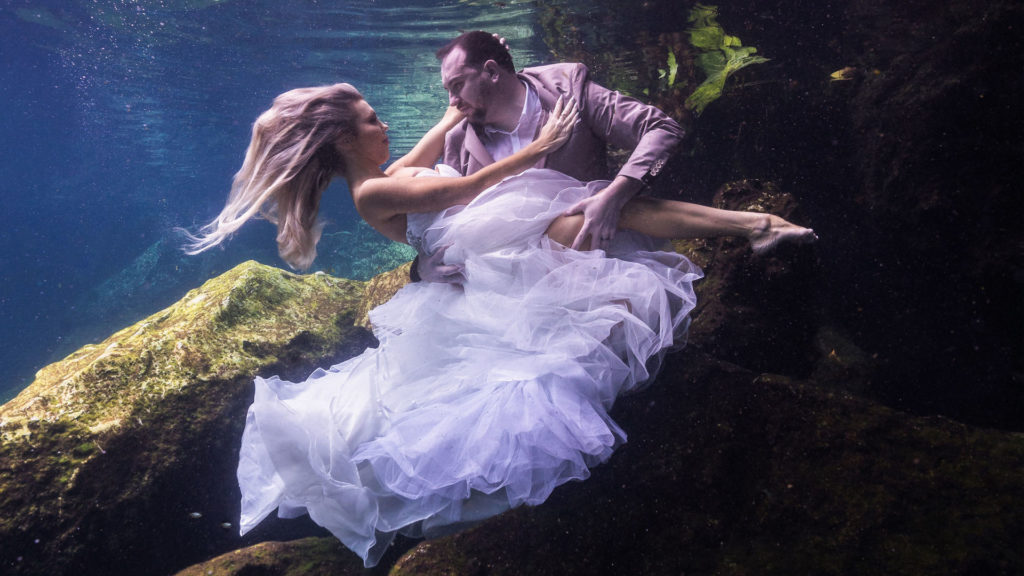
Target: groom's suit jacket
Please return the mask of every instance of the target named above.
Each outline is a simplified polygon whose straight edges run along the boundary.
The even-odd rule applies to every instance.
[[[583,181],[610,179],[615,175],[608,173],[606,143],[625,150],[634,150],[618,174],[645,181],[658,174],[685,134],[679,124],[658,109],[605,88],[588,80],[588,69],[583,64],[569,63],[543,66],[524,69],[518,76],[537,92],[543,109],[538,129],[543,126],[560,95],[576,98],[581,108],[581,120],[567,143],[541,161],[538,166],[557,170]],[[476,129],[464,121],[447,133],[442,161],[465,175],[473,173],[494,161],[484,146]]]

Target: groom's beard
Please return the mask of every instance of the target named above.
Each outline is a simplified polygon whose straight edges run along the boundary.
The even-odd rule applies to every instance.
[[[480,104],[480,107],[475,106],[471,106],[467,118],[468,122],[476,127],[481,128],[488,124],[488,111],[490,107],[497,100],[494,88],[490,84],[485,84],[480,88],[480,92],[477,96],[477,100]]]
[[[483,128],[486,124],[486,111],[474,108],[473,108],[467,116],[468,122],[476,127]]]

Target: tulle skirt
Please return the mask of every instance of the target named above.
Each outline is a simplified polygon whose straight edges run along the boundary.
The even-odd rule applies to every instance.
[[[462,286],[423,282],[408,285],[369,315],[380,344],[345,362],[316,372],[301,383],[258,378],[242,441],[238,477],[242,493],[241,533],[246,533],[276,508],[282,518],[306,513],[364,559],[366,566],[375,565],[396,533],[432,538],[523,504],[539,505],[559,484],[588,477],[590,468],[606,460],[627,435],[607,414],[618,396],[644,385],[655,372],[664,350],[681,345],[695,300],[692,285],[702,272],[679,254],[656,250],[657,242],[640,234],[620,232],[609,251],[578,252],[551,241],[542,235],[554,217],[607,182],[585,184],[550,170],[530,170],[488,189],[468,206],[410,219],[411,231],[430,251],[448,245],[446,260],[464,266],[467,281]]]

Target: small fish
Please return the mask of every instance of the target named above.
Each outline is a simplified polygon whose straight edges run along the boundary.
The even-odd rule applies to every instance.
[[[858,72],[856,68],[847,66],[830,74],[830,81],[832,82],[853,80]]]
[[[232,528],[232,524],[229,522],[224,522],[220,524],[221,528],[227,530]]]
[[[198,512],[192,512],[188,515],[190,519],[197,519],[202,518],[202,513]]]

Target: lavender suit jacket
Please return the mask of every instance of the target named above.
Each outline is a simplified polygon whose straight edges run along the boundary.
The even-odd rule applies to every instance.
[[[608,173],[606,144],[633,152],[618,174],[645,181],[658,174],[685,134],[679,124],[658,109],[612,91],[588,80],[588,69],[582,63],[550,65],[524,69],[518,76],[537,92],[543,109],[538,129],[545,123],[559,95],[575,97],[581,108],[581,121],[565,145],[539,162],[537,166],[555,169],[583,181],[609,179],[614,176]],[[485,148],[477,132],[466,120],[447,133],[442,161],[465,175],[473,173],[494,161]]]

